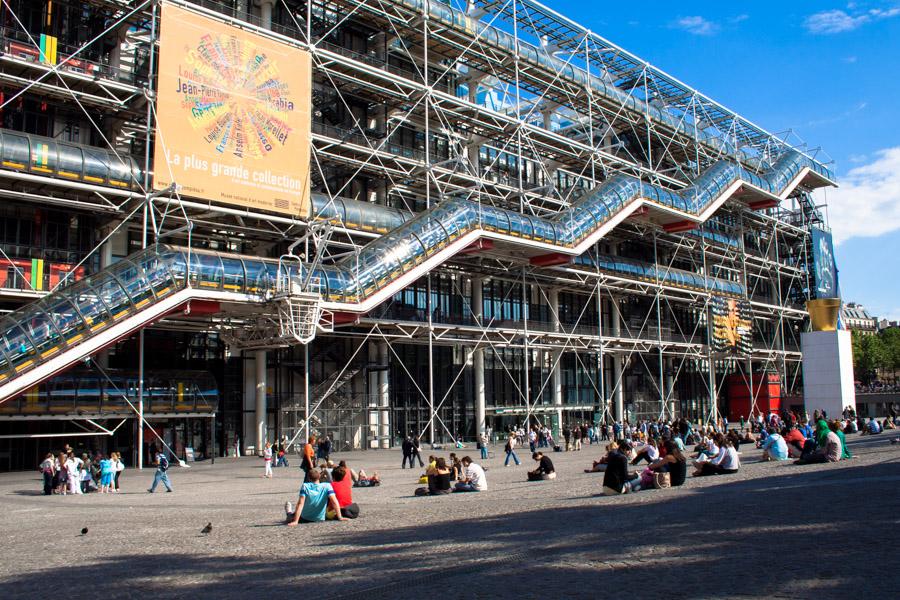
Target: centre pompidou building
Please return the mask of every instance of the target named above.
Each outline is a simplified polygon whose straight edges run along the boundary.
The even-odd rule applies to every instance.
[[[773,134],[579,24],[532,0],[348,0],[344,1],[10,0],[0,7],[0,302],[0,432],[10,468],[24,468],[66,436],[85,447],[145,454],[158,443],[197,457],[259,449],[263,440],[289,443],[310,433],[329,434],[338,449],[389,447],[406,434],[441,443],[510,427],[685,418],[702,422],[802,405],[800,333],[809,329],[805,300],[836,295],[830,235],[811,193],[834,183],[828,157],[792,136]]]

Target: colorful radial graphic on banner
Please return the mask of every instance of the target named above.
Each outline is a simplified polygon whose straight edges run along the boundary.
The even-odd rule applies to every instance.
[[[275,148],[285,145],[291,132],[287,117],[295,110],[288,85],[279,79],[279,65],[254,43],[228,35],[207,35],[202,37],[179,74],[185,108],[190,107],[190,123],[219,154],[243,158],[263,158]]]

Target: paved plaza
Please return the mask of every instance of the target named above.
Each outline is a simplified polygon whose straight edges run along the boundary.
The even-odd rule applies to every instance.
[[[400,453],[393,450],[341,454],[353,467],[379,470],[385,483],[379,487],[353,490],[363,514],[357,521],[320,523],[288,528],[282,525],[284,501],[294,500],[301,477],[295,458],[290,468],[275,469],[275,479],[263,480],[261,459],[223,459],[171,471],[175,493],[145,493],[154,471],[123,473],[123,495],[41,496],[38,472],[0,475],[3,561],[0,565],[0,598],[60,597],[121,598],[291,598],[314,594],[316,598],[553,598],[574,597],[783,598],[898,597],[895,573],[897,529],[900,524],[900,445],[890,446],[887,434],[864,438],[852,434],[849,445],[857,458],[833,465],[800,465],[759,462],[759,450],[743,446],[743,467],[738,475],[688,480],[682,488],[646,491],[618,498],[599,497],[602,475],[581,472],[602,454],[600,445],[578,452],[551,454],[560,477],[553,482],[526,483],[525,472],[533,463],[522,451],[523,466],[503,468],[500,445],[486,462],[489,492],[420,498],[412,496],[420,470],[400,470]],[[214,525],[210,536],[199,532],[208,521]]]

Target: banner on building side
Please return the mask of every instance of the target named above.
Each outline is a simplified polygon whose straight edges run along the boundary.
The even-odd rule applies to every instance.
[[[747,355],[752,352],[752,321],[749,302],[743,300],[721,297],[713,297],[711,307],[713,323],[712,344],[714,352]]]
[[[815,298],[834,298],[839,296],[837,281],[836,263],[834,255],[832,233],[817,227],[811,227],[812,254],[814,270],[814,292],[811,296]]]
[[[182,194],[218,202],[297,215],[307,214],[309,202],[311,60],[308,53],[167,3],[162,8],[154,171],[154,189],[161,190],[176,182]]]

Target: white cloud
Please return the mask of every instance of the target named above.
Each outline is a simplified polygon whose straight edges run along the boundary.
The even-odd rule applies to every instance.
[[[851,169],[844,177],[839,179],[839,189],[829,189],[817,200],[827,202],[829,222],[837,244],[852,238],[861,237],[874,237],[900,230],[900,146],[878,151],[871,162]]]
[[[858,59],[857,56],[848,56],[842,59],[842,61],[846,64],[852,64],[856,63]]]
[[[717,32],[720,27],[715,23],[707,20],[701,16],[687,16],[680,18],[673,23],[672,27],[684,30],[694,35],[711,35]]]
[[[804,26],[810,33],[822,35],[835,34],[854,30],[869,22],[900,16],[900,6],[884,9],[871,9],[867,11],[849,13],[843,10],[836,9],[823,11],[808,16],[804,21]],[[856,5],[850,4],[847,9],[853,10]]]
[[[750,18],[748,14],[740,14],[736,16],[729,19],[729,22],[733,24],[737,24],[742,22],[745,21]]]
[[[853,17],[841,10],[830,10],[813,14],[805,19],[804,25],[809,32],[815,34],[834,34],[853,30],[864,24],[869,20],[869,16],[864,14],[859,16]]]

